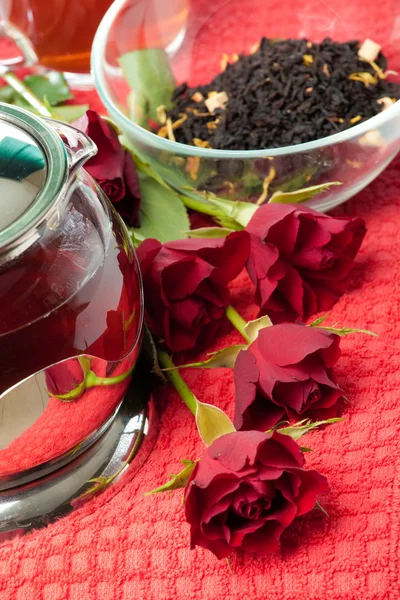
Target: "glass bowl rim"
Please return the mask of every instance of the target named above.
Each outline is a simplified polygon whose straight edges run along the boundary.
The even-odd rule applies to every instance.
[[[105,14],[97,30],[92,47],[91,58],[91,66],[96,88],[102,101],[109,112],[117,114],[119,119],[123,122],[126,129],[131,129],[136,137],[141,143],[157,147],[162,150],[177,154],[219,159],[229,158],[244,159],[280,156],[303,153],[354,139],[382,126],[400,114],[400,100],[380,113],[361,123],[342,131],[310,142],[279,147],[254,150],[221,150],[196,147],[169,140],[147,130],[136,124],[120,111],[108,93],[104,75],[105,49],[110,29],[119,13],[125,4],[126,0],[115,0]]]

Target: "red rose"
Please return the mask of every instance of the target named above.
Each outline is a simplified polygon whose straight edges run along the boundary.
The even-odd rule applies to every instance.
[[[240,352],[235,362],[234,371],[236,392],[234,421],[236,429],[255,429],[264,431],[272,427],[283,418],[329,418],[337,415],[339,398],[343,396],[343,392],[336,384],[332,368],[340,357],[339,336],[305,325],[286,323],[265,328],[260,331],[256,340],[245,350]]]
[[[262,312],[279,321],[300,317],[306,319],[315,312],[329,309],[335,302],[345,289],[353,262],[366,232],[365,224],[362,218],[332,217],[320,213],[308,208],[300,208],[294,205],[267,204],[262,206],[257,210],[247,226],[247,231],[253,235],[250,258],[247,266],[250,277],[257,287],[256,300]]]
[[[102,188],[117,210],[128,224],[134,225],[138,224],[138,213],[140,205],[140,192],[138,176],[134,162],[130,153],[120,144],[118,135],[114,128],[103,119],[93,110],[88,110],[84,116],[74,122],[73,125],[88,135],[97,145],[98,153],[87,161],[85,168]]]
[[[137,254],[140,263],[143,280],[145,299],[145,317],[152,332],[157,336],[164,339],[171,351],[180,351],[205,347],[214,340],[221,327],[226,308],[230,302],[228,283],[240,273],[249,255],[249,236],[245,231],[231,233],[227,238],[211,239],[187,239],[163,244],[153,239],[146,240],[138,247]]]
[[[262,555],[278,550],[281,533],[296,519],[313,509],[318,496],[329,489],[327,479],[316,471],[304,469],[304,458],[298,445],[288,436],[275,432],[267,434],[255,431],[231,433],[218,438],[207,450],[196,466],[185,491],[185,514],[191,528],[191,547],[201,546],[211,551],[220,559],[226,557],[234,550],[238,549]]]

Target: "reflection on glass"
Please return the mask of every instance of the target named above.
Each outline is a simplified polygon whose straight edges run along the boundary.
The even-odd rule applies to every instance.
[[[46,177],[46,163],[42,151],[29,136],[10,125],[2,123],[0,127],[0,230],[4,229],[18,218],[28,207],[33,201],[44,184]]]
[[[41,237],[25,251],[0,266],[0,489],[31,469],[48,468],[49,464],[57,466],[73,453],[83,451],[104,429],[125,395],[138,354],[142,313],[139,274],[132,246],[118,216],[99,199],[100,191],[82,170],[75,182],[67,204],[61,202],[56,226],[43,228]],[[31,171],[27,179],[44,170],[32,171],[42,165],[40,157],[22,145],[20,154],[30,158],[25,162]],[[23,182],[10,179],[0,179],[0,183],[11,181],[17,185]],[[6,195],[7,202],[12,202],[12,196]]]

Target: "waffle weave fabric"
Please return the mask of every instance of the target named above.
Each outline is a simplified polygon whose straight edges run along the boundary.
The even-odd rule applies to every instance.
[[[313,452],[307,454],[307,465],[318,469],[329,478],[332,490],[320,499],[330,516],[329,520],[317,511],[298,521],[283,537],[281,551],[264,559],[238,553],[231,558],[233,575],[224,563],[203,549],[189,550],[189,529],[184,519],[181,492],[144,498],[143,493],[165,481],[168,473],[178,472],[180,459],[199,457],[203,449],[190,414],[172,389],[164,388],[156,394],[160,418],[160,432],[154,449],[142,470],[132,479],[129,472],[113,487],[74,513],[45,529],[0,546],[0,600],[196,600],[200,599],[277,600],[398,600],[400,596],[399,570],[400,460],[399,430],[400,419],[400,162],[399,157],[364,191],[337,210],[336,214],[359,215],[365,218],[368,232],[356,263],[349,290],[329,313],[329,323],[374,330],[380,337],[350,336],[342,340],[343,355],[336,369],[338,379],[351,401],[345,412],[346,420],[323,431],[311,433],[304,440],[304,445],[313,447]],[[200,400],[218,405],[232,416],[234,391],[232,373],[228,370],[203,371],[188,370],[183,374]],[[249,279],[243,273],[232,285],[235,307],[248,319],[256,317],[256,307],[251,303],[252,289]],[[232,333],[216,341],[214,349],[240,341],[238,334]],[[101,107],[95,94],[79,93],[76,102],[89,101],[94,109]],[[383,9],[371,2],[371,12]]]

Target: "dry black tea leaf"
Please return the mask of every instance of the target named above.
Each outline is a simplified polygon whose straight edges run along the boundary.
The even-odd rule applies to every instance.
[[[304,39],[280,40],[263,39],[253,46],[248,55],[223,55],[220,73],[208,84],[191,89],[185,83],[176,88],[172,97],[174,106],[167,111],[176,141],[200,147],[233,150],[247,150],[273,148],[308,142],[342,131],[376,115],[400,98],[400,85],[388,80],[387,62],[378,45],[370,40],[339,43],[327,38],[318,44]],[[173,125],[181,119],[184,114],[188,118],[177,127]],[[160,135],[168,135],[164,126]]]

